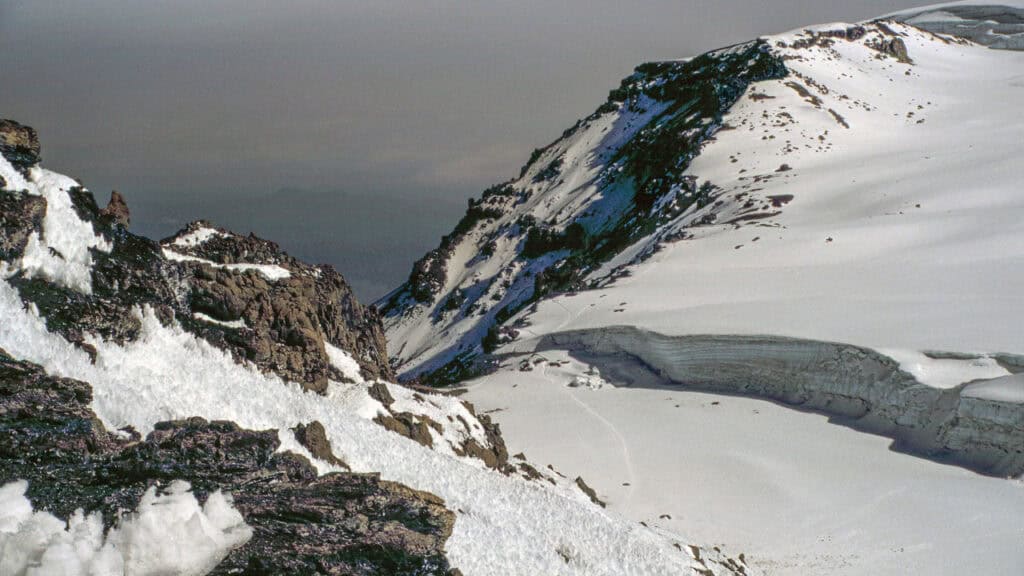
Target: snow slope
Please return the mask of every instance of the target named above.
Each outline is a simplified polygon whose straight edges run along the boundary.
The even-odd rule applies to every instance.
[[[1014,319],[1024,314],[1024,220],[1024,197],[1018,186],[1024,172],[1017,153],[1024,129],[1012,119],[1024,93],[1024,55],[946,42],[904,26],[905,40],[914,65],[879,59],[860,43],[837,43],[831,51],[815,49],[786,64],[823,88],[808,88],[822,105],[815,106],[781,80],[757,84],[757,92],[771,99],[743,98],[726,118],[737,130],[723,131],[695,160],[689,172],[722,188],[719,197],[769,205],[773,197],[792,197],[777,216],[731,225],[695,225],[710,207],[682,215],[672,226],[693,235],[685,241],[660,244],[661,251],[630,270],[631,275],[603,289],[549,299],[530,317],[532,334],[625,323],[666,333],[772,334],[895,349],[987,352],[1024,350],[1024,339]],[[634,246],[607,266],[609,270],[658,243],[655,236]],[[727,203],[719,207],[720,220],[738,207]],[[827,110],[835,109],[851,128],[840,126]],[[776,41],[793,42],[801,33],[780,36]],[[785,163],[791,171],[774,172]]]
[[[891,440],[838,425],[824,416],[759,399],[691,391],[667,385],[659,375],[633,367],[602,365],[594,374],[597,361],[552,350],[538,354],[543,360],[527,373],[512,366],[468,384],[467,399],[501,423],[510,451],[522,451],[537,465],[551,464],[568,476],[582,475],[612,511],[682,535],[690,541],[717,546],[732,557],[743,552],[748,563],[773,576],[804,576],[808,574],[902,576],[907,574],[1016,576],[1024,572],[1024,482],[987,477],[889,449]]]
[[[992,446],[1019,458],[1024,421],[1023,388],[1015,358],[1024,351],[1018,319],[1024,316],[1024,167],[1018,155],[1024,132],[1016,110],[1024,97],[1024,56],[892,22],[820,25],[762,39],[785,61],[788,76],[755,81],[725,113],[712,141],[705,142],[676,181],[685,197],[684,177],[710,185],[707,200],[687,204],[584,278],[588,289],[547,296],[505,322],[500,371],[471,382],[469,397],[503,426],[510,448],[570,475],[583,474],[614,511],[740,552],[771,574],[1019,574],[1024,572],[1024,494],[1020,480],[993,479],[889,449],[891,439],[859,432],[863,422],[801,411],[756,399],[684,390],[688,374],[701,384],[715,384],[715,364],[655,344],[677,337],[778,342],[794,338],[813,346],[853,347],[894,366],[887,373],[909,398],[933,398],[930,410],[910,410],[897,418],[902,425],[945,432],[947,447],[981,451]],[[527,186],[554,156],[564,158],[552,184],[543,184],[511,213],[470,232],[499,228],[528,212],[559,226],[608,216],[594,206],[629,206],[629,200],[598,204],[615,189],[602,185],[609,169],[600,135],[631,125],[638,113],[623,106],[608,116],[599,115],[545,151],[512,186]],[[390,316],[389,338],[407,375],[443,363],[480,326],[438,307],[428,314],[418,304]],[[479,284],[502,305],[517,288],[518,270],[549,267],[569,252],[546,252],[541,262],[499,242],[488,259],[460,244],[447,261],[446,277],[435,303]],[[844,352],[805,375],[836,393],[813,407],[831,414],[880,416],[886,395],[899,395],[882,380],[851,383]],[[738,357],[726,347],[721,371],[735,384],[772,382],[772,372],[806,368],[779,357]],[[617,326],[662,335],[627,354],[608,351]],[[569,356],[557,344],[568,334],[591,343]],[[660,197],[654,210],[675,200],[670,192]],[[651,363],[678,353],[679,363]]]

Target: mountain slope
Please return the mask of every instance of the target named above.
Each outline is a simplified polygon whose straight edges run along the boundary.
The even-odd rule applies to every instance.
[[[294,573],[476,575],[507,574],[756,574],[739,561],[608,513],[585,493],[586,482],[534,467],[521,455],[508,457],[497,428],[458,397],[398,386],[377,377],[388,374],[376,315],[353,300],[335,271],[300,263],[269,242],[197,223],[160,243],[129,233],[124,200],[117,197],[102,211],[81,184],[40,166],[38,140],[30,127],[0,121],[0,460],[0,572],[18,574],[38,565],[61,574]],[[138,517],[118,513],[137,504]]]
[[[863,285],[858,297],[923,291],[954,297],[975,286],[979,265],[994,273],[1014,264],[1012,208],[1017,200],[1004,189],[1018,175],[1010,151],[1019,134],[1015,126],[1001,121],[1012,112],[1004,105],[1018,97],[1019,55],[987,50],[895,22],[825,26],[767,38],[686,61],[642,66],[611,95],[608,103],[553,144],[536,152],[520,178],[487,191],[444,242],[415,266],[409,281],[379,303],[397,369],[406,378],[434,372],[440,382],[472,363],[470,359],[506,338],[494,327],[546,293],[602,286],[665,247],[711,242],[729,247],[722,275],[736,260],[775,263],[780,274],[793,263],[818,261],[850,279],[866,277],[843,259],[884,256],[870,261],[876,286]],[[964,248],[986,259],[949,263],[960,271],[912,274],[903,289],[885,281],[906,273],[899,261],[915,259],[912,247],[931,251],[915,260],[943,262],[943,246],[976,229],[982,233]],[[995,300],[977,297],[960,307],[943,306],[944,321],[999,314]],[[980,340],[972,347],[965,337],[921,344],[968,349],[1012,348],[1011,333]],[[741,269],[736,275],[698,281],[701,288],[738,293],[750,286]],[[884,344],[852,337],[856,325],[830,333],[823,329],[800,335],[867,344]],[[787,334],[785,322],[801,323],[800,314],[776,315],[785,318],[779,327],[762,321],[756,331]],[[666,288],[697,277],[662,265]],[[720,259],[698,249],[700,267],[717,272]],[[975,138],[962,149],[948,144],[966,138],[954,130],[969,127]],[[683,302],[676,292],[657,295],[657,307]],[[961,284],[946,289],[929,274],[941,274]],[[991,331],[983,322],[973,322],[976,339]],[[969,196],[956,191],[974,182],[983,187]],[[785,277],[779,277],[778,289],[794,295]],[[700,296],[687,299],[712,313]],[[705,331],[733,330],[710,322]],[[992,216],[985,224],[973,217],[978,212]],[[907,326],[896,313],[891,323]],[[953,178],[939,169],[952,166]]]
[[[437,293],[413,304],[407,283],[383,307],[389,340],[401,374],[443,384],[473,374],[475,356],[484,375],[467,381],[468,397],[502,425],[509,448],[586,477],[609,508],[638,521],[720,543],[771,574],[1017,574],[1024,570],[1021,476],[1024,471],[1024,343],[1016,320],[1024,314],[1024,237],[1019,144],[1024,136],[1015,108],[1024,93],[1024,56],[889,20],[814,26],[760,40],[786,67],[786,76],[752,83],[712,124],[720,127],[695,150],[684,132],[671,150],[686,157],[663,171],[667,192],[653,200],[641,226],[627,224],[646,203],[636,182],[646,174],[624,168],[618,189],[600,176],[619,167],[603,154],[601,118],[628,118],[650,129],[662,125],[617,102],[580,127],[598,126],[590,139],[572,133],[538,155],[533,173],[558,174],[550,184],[527,175],[511,184],[514,190],[536,188],[528,201],[473,225],[433,261],[447,271]],[[626,240],[603,254],[589,234],[568,233],[573,222],[588,223],[611,198],[618,202],[611,218]],[[534,299],[495,329],[481,310]],[[530,236],[515,222],[531,214],[558,234]],[[472,242],[487,239],[500,232],[492,257],[475,253]],[[626,136],[609,154],[646,141],[640,132]],[[649,158],[664,158],[659,146],[650,147]],[[565,151],[565,164],[546,167]]]

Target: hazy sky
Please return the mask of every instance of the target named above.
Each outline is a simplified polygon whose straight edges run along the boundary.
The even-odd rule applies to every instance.
[[[205,217],[240,232],[254,231],[304,259],[335,264],[365,301],[379,296],[402,281],[413,262],[451,229],[465,208],[465,198],[516,174],[532,149],[548,143],[603,102],[608,91],[643,61],[691,56],[713,48],[813,23],[868,18],[908,5],[894,0],[650,0],[642,2],[595,0],[542,1],[336,0],[273,2],[258,0],[0,0],[0,114],[38,128],[46,166],[82,179],[103,205],[111,188],[123,192],[132,210],[134,231],[156,237],[168,236],[191,219]]]

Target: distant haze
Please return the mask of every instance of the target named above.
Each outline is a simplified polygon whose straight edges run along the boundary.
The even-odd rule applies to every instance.
[[[812,1],[654,0],[631,2],[599,0],[484,2],[428,0],[295,1],[116,0],[0,1],[0,114],[38,128],[46,166],[82,179],[104,204],[111,188],[123,192],[132,210],[133,230],[159,239],[200,216],[240,232],[255,231],[303,259],[336,265],[364,300],[372,300],[404,280],[414,260],[433,247],[458,219],[469,196],[516,174],[532,149],[548,143],[603,102],[609,90],[643,61],[684,57],[766,34],[820,22],[862,20],[906,6],[887,0]]]

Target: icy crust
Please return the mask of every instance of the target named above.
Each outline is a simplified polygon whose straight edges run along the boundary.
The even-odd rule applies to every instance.
[[[145,492],[135,512],[122,517],[116,526],[105,532],[101,515],[97,513],[87,515],[80,509],[65,523],[44,510],[35,511],[25,494],[28,483],[21,481],[0,486],[0,574],[11,576],[34,575],[91,576],[200,576],[209,572],[234,549],[248,541],[253,534],[229,498],[219,491],[212,493],[202,507],[191,492],[188,482],[173,481],[162,494],[153,486]]]
[[[69,192],[81,186],[73,179],[34,166],[27,169],[27,176],[15,169],[6,158],[0,156],[0,182],[5,183],[3,189],[10,192],[23,191],[31,195],[43,197],[46,201],[46,210],[41,229],[30,236],[19,263],[20,270],[27,278],[41,278],[67,288],[86,294],[92,294],[92,249],[108,253],[112,250],[114,244],[95,232],[91,223],[82,220],[75,210]]]
[[[895,438],[900,449],[945,458],[987,473],[1003,476],[1024,476],[1024,404],[1002,400],[994,391],[1008,389],[1019,382],[996,382],[988,393],[964,390],[964,384],[944,391],[922,384],[893,360],[875,351],[842,344],[772,337],[744,336],[668,336],[636,328],[622,326],[549,334],[536,341],[536,351],[561,350],[584,354],[596,365],[615,357],[631,357],[662,376],[666,381],[690,388],[767,398],[822,411],[826,414],[855,419],[858,427]]]
[[[448,508],[459,512],[447,549],[450,561],[467,575],[604,574],[689,574],[698,569],[721,575],[738,572],[726,566],[726,559],[713,551],[686,548],[681,542],[606,513],[577,492],[558,491],[515,477],[506,477],[434,451],[391,433],[356,413],[362,407],[361,394],[351,394],[351,385],[332,384],[325,396],[303,392],[300,387],[234,363],[227,354],[175,326],[165,327],[149,312],[142,314],[142,335],[124,347],[92,339],[97,355],[94,363],[87,354],[46,330],[42,320],[24,308],[15,290],[5,282],[0,283],[0,346],[13,355],[42,365],[51,374],[72,377],[91,383],[94,391],[93,409],[111,430],[128,425],[147,433],[157,422],[194,416],[233,421],[245,428],[286,430],[315,420],[321,422],[336,453],[356,471],[380,472],[382,478],[440,495]],[[290,434],[281,434],[282,448],[309,455]]]

